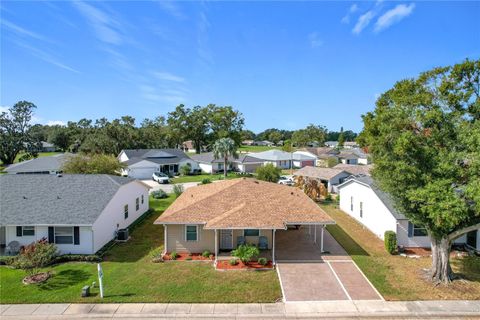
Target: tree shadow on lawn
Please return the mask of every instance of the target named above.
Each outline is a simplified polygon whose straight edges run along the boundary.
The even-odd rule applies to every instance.
[[[452,267],[456,268],[455,275],[467,280],[475,282],[480,282],[480,257],[474,256],[467,256],[451,259]]]
[[[64,270],[57,273],[54,273],[50,279],[43,283],[38,284],[39,289],[48,291],[53,290],[57,290],[66,288],[84,282],[88,281],[92,274],[83,270],[74,270],[68,269],[70,270]]]
[[[335,239],[345,250],[350,256],[354,255],[361,256],[370,256],[370,254],[366,251],[352,238],[338,225],[328,225],[327,228],[328,231]]]

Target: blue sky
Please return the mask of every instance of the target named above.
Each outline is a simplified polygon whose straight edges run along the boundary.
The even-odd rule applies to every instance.
[[[332,130],[339,130],[341,126],[358,131],[362,129],[361,114],[373,109],[376,97],[393,85],[396,80],[414,76],[433,67],[452,64],[468,58],[477,60],[480,55],[480,2],[202,2],[21,2],[3,1],[1,5],[1,109],[12,105],[19,100],[30,100],[38,106],[35,121],[42,123],[58,123],[85,118],[113,118],[129,114],[140,120],[166,114],[180,103],[190,106],[212,103],[233,106],[244,114],[247,128],[257,132],[267,128],[299,129],[310,123],[325,125]]]

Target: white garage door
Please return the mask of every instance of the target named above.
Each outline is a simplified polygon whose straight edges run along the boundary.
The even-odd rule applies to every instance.
[[[130,168],[130,170],[128,172],[128,176],[133,178],[140,179],[147,179],[152,178],[152,176],[153,172],[157,169],[154,167],[147,168],[149,167],[145,168]]]

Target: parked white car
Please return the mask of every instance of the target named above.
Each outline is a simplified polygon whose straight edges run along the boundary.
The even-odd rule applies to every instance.
[[[285,176],[281,176],[279,179],[278,184],[281,184],[290,186],[294,185],[294,182],[292,177]]]
[[[171,181],[170,180],[169,176],[161,172],[154,172],[152,175],[152,179],[160,184],[167,184]]]

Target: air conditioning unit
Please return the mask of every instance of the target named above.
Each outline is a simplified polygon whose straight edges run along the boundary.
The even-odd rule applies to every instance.
[[[127,241],[129,237],[129,233],[127,228],[123,229],[119,229],[117,233],[117,240],[120,241]]]

